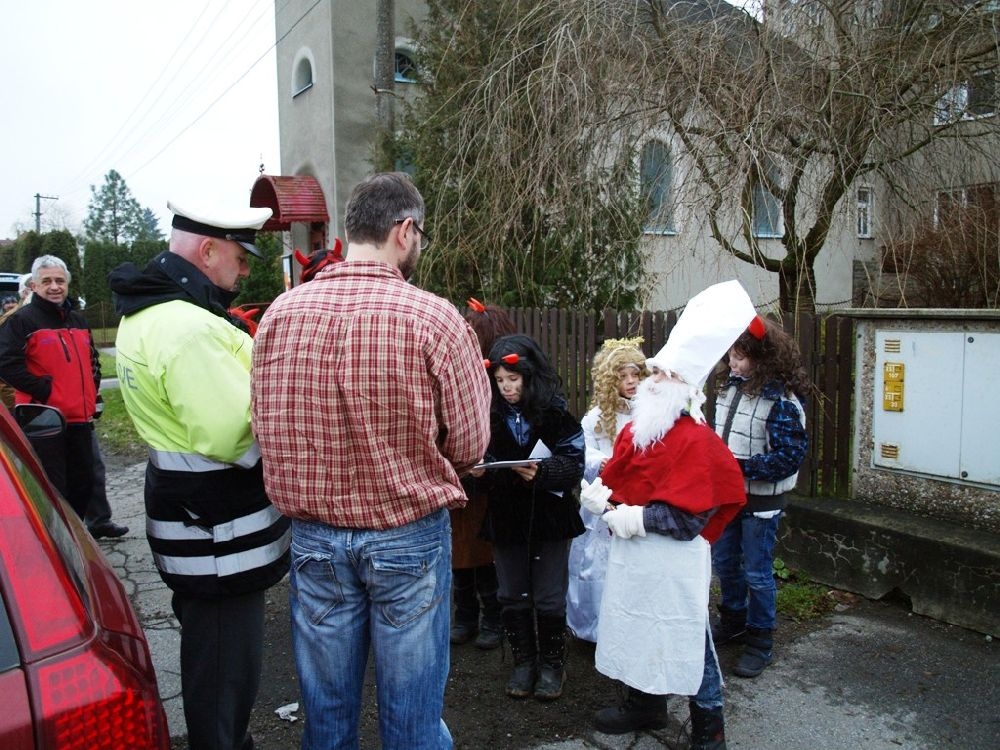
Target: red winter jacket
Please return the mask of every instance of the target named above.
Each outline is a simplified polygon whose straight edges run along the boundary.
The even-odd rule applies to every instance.
[[[35,294],[29,302],[11,315],[0,328],[0,379],[15,388],[15,403],[42,403],[58,408],[69,424],[90,422],[96,410],[96,400],[100,379],[100,368],[97,352],[85,320],[68,302],[59,307]]]

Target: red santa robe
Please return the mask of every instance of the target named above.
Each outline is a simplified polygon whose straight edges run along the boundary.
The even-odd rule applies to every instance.
[[[619,434],[612,456],[601,475],[615,502],[640,506],[662,501],[693,514],[716,510],[699,537],[687,542],[653,532],[627,539],[613,538],[600,616],[595,664],[599,671],[646,693],[695,695],[703,677],[711,568],[710,544],[746,503],[742,473],[731,452],[711,428],[682,415],[662,439],[641,450],[634,445],[631,424]]]

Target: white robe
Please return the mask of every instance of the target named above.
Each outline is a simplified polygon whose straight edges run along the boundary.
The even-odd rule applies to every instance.
[[[594,664],[601,673],[649,694],[695,695],[701,685],[705,664],[711,560],[709,543],[701,536],[686,542],[650,532],[645,537],[613,538],[600,613],[600,628]]]
[[[585,526],[585,532],[572,540],[568,564],[569,572],[566,607],[567,625],[577,638],[593,642],[597,642],[597,629],[611,541],[611,535],[606,524],[600,521],[600,517],[581,507],[580,514]],[[584,433],[586,446],[584,478],[589,482],[597,478],[601,462],[612,455],[613,443],[605,434],[594,432],[600,411],[596,406],[586,414],[581,422]],[[628,422],[631,416],[626,413],[616,413],[616,435]]]

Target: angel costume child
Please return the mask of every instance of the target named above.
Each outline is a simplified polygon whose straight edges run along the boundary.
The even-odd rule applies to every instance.
[[[632,402],[641,380],[648,375],[645,356],[639,347],[644,340],[640,337],[628,339],[607,339],[594,357],[591,373],[593,386],[592,407],[581,421],[586,445],[584,479],[591,482],[599,475],[610,458],[616,436],[630,420]],[[577,638],[593,642],[597,641],[597,626],[611,540],[606,524],[600,523],[600,516],[581,506],[580,513],[586,529],[585,533],[573,540],[570,551],[567,602],[567,625]]]

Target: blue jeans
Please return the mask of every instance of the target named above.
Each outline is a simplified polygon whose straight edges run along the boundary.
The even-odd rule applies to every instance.
[[[706,629],[705,644],[705,663],[702,682],[697,693],[692,699],[701,708],[708,710],[723,707],[722,678],[711,638],[711,631]]]
[[[290,590],[293,644],[302,697],[305,720],[301,747],[305,750],[359,749],[358,728],[369,649],[374,653],[381,747],[385,750],[450,750],[453,740],[442,718],[443,700],[449,666],[451,562],[450,519],[443,509],[408,525],[383,531],[349,529],[296,520],[292,523]]]
[[[773,558],[781,512],[769,519],[756,518],[750,511],[744,511],[732,520],[712,547],[712,557],[714,572],[719,577],[721,589],[721,607],[733,610],[747,609],[747,626],[751,628],[771,630],[775,628],[777,589],[773,573]]]

